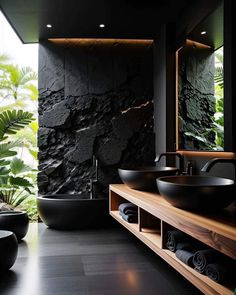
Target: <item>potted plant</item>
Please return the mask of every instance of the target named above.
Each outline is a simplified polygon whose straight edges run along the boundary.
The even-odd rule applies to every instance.
[[[0,230],[8,230],[13,231],[16,235],[18,240],[20,240],[27,234],[29,220],[27,213],[19,210],[17,208],[31,193],[31,189],[33,186],[30,175],[32,168],[26,165],[21,159],[17,157],[17,153],[16,148],[22,145],[22,142],[13,139],[12,135],[16,134],[18,130],[23,128],[33,121],[33,114],[29,112],[25,112],[21,110],[8,110],[0,113],[0,202],[5,205],[0,207],[2,207],[4,211],[0,211]]]

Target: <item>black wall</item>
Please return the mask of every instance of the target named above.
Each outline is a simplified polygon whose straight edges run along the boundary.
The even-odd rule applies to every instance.
[[[215,62],[213,49],[208,48],[198,47],[193,41],[189,44],[185,44],[178,52],[178,131],[178,148],[188,150],[210,150],[215,144],[215,132],[206,131],[214,127],[212,118],[215,112],[214,81]],[[203,140],[198,140],[197,138],[205,139]],[[188,132],[191,136],[186,135]]]
[[[38,136],[39,154],[39,172],[38,181],[40,194],[53,193],[78,193],[87,191],[90,179],[95,177],[95,170],[93,166],[93,154],[98,160],[98,192],[104,195],[108,190],[108,184],[120,182],[117,171],[118,166],[145,165],[152,164],[155,156],[153,125],[153,63],[152,42],[142,41],[75,40],[71,41],[65,40],[56,42],[48,41],[40,42],[39,51],[39,132]]]

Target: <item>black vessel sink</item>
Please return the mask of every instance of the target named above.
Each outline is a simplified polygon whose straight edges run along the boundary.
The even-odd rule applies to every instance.
[[[233,180],[224,178],[208,176],[189,176],[175,175],[177,176],[163,177],[156,180],[158,189],[161,195],[170,203],[174,206],[180,208],[193,211],[213,211],[225,208],[233,202],[235,198],[236,190],[236,186]]]
[[[139,167],[127,169],[121,169],[123,168],[118,169],[119,175],[122,181],[128,186],[133,189],[142,190],[156,190],[156,179],[159,177],[169,175],[175,175],[178,170],[176,167],[159,167],[153,166],[155,167]]]

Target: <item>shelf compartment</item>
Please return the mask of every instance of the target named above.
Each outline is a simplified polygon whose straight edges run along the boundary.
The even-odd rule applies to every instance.
[[[119,211],[117,210],[112,210],[114,211],[110,211],[110,215],[114,218],[120,223],[128,229],[133,233],[139,232],[139,227],[138,223],[128,223],[127,221],[123,220],[123,219],[119,213]]]
[[[232,294],[232,290],[229,288],[223,285],[217,283],[213,281],[205,275],[199,273],[195,270],[189,266],[185,264],[180,260],[176,257],[175,253],[166,248],[167,238],[167,232],[170,230],[174,230],[182,232],[182,231],[164,222],[162,222],[162,232],[163,250],[166,253],[175,260],[181,265],[193,274],[195,277],[200,279],[205,282],[211,287],[215,289],[217,287],[217,292],[212,294]],[[195,244],[194,239],[199,245],[203,246],[205,245],[206,248],[210,248],[209,246],[201,242],[200,244],[198,240],[193,238],[194,237],[188,236],[193,240],[193,244]],[[228,256],[221,253],[221,255],[226,257]],[[231,258],[232,262],[233,264],[233,260]],[[229,257],[226,259],[230,259]],[[218,291],[219,289],[220,291],[219,293]]]
[[[163,221],[162,222],[162,248],[164,249],[168,249],[166,245],[167,243],[167,232],[170,231],[177,231],[182,233],[188,237],[191,242],[193,241],[197,241],[193,244],[199,245],[197,244],[203,245],[203,243],[196,239],[179,229],[174,227],[175,226],[170,225],[167,223]],[[208,244],[207,246],[206,244],[206,248],[209,248]]]
[[[110,196],[109,207],[109,211],[117,211],[119,207],[120,204],[129,202],[128,200],[122,197],[116,193],[112,191],[110,191]]]
[[[170,252],[172,251],[165,249],[161,250],[168,255],[173,261],[171,264],[177,271],[180,271],[182,267],[183,268],[187,270],[187,274],[186,272],[181,272],[186,278],[190,280],[196,286],[206,294],[229,295],[233,295],[233,289],[223,285],[217,283],[212,280],[205,275],[198,273],[197,271],[190,267],[185,264],[176,257],[174,252]],[[190,279],[191,276],[191,280]]]
[[[142,235],[155,245],[160,248],[161,248],[161,220],[144,210],[140,208],[139,209],[139,230],[141,235]]]

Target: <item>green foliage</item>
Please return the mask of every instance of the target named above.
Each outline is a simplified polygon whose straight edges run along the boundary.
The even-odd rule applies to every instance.
[[[37,209],[36,199],[35,196],[31,195],[23,201],[20,205],[19,208],[25,211],[26,211],[29,217],[30,221],[35,222],[39,221],[38,220],[38,216]]]
[[[27,125],[31,122],[33,121],[33,114],[28,112],[24,112],[23,110],[8,110],[1,113],[0,114],[0,141],[6,139],[7,137],[8,136],[4,137],[4,135],[11,134],[16,134],[18,130],[22,129],[23,127]]]
[[[11,174],[16,175],[31,171],[33,169],[27,165],[25,165],[23,161],[20,159],[16,157],[14,157],[10,163]]]
[[[5,167],[0,167],[0,176],[5,176],[9,174],[10,170]]]
[[[0,140],[4,143],[0,143],[0,160],[1,158],[0,167],[0,198],[5,202],[10,205],[14,207],[20,205],[29,194],[31,194],[30,188],[34,187],[33,186],[32,182],[23,175],[23,174],[32,170],[29,166],[24,164],[22,160],[16,157],[12,158],[13,156],[17,155],[17,152],[11,149],[15,147],[20,145],[18,140],[10,142],[4,142],[9,137],[5,134],[16,134],[17,131],[23,128],[31,122],[33,114],[27,112],[19,111],[14,111],[16,110],[10,111],[9,110],[0,114]],[[11,158],[9,160],[5,158]]]
[[[36,172],[35,168],[37,164],[37,135],[38,123],[35,121],[33,113],[37,114],[37,105],[38,91],[34,81],[37,81],[37,74],[29,67],[21,67],[9,63],[10,61],[7,55],[0,55],[0,146],[0,198],[11,206],[14,207],[18,206],[28,212],[30,218],[37,220],[37,212],[35,194],[37,193],[36,184]],[[27,157],[28,162],[32,161],[30,165],[26,165],[20,155],[22,154]]]
[[[17,140],[10,142],[3,142],[8,138],[8,134],[16,134],[18,130],[23,128],[30,123],[33,119],[33,114],[27,112],[12,110],[13,111],[8,110],[0,114],[0,139],[3,143],[0,144],[0,160],[1,158],[0,167],[0,185],[1,183],[0,192],[0,198],[5,202],[13,206],[17,206],[23,202],[23,201],[31,192],[29,188],[33,187],[32,183],[27,179],[23,176],[18,176],[23,173],[31,170],[29,166],[25,165],[23,161],[17,157],[11,158],[17,154],[17,152],[11,149],[19,145],[19,141]],[[10,160],[5,159],[10,157]],[[24,194],[25,191],[28,194]]]
[[[16,100],[20,98],[24,98],[30,96],[30,93],[32,93],[32,89],[30,88],[29,83],[32,81],[37,80],[37,74],[29,67],[25,67],[21,68],[16,65],[9,64],[5,64],[1,66],[1,68],[3,72],[0,87],[1,88],[5,90],[5,95],[4,99],[10,96],[14,98]],[[34,89],[33,93],[36,90]]]
[[[214,125],[213,130],[215,133],[215,144],[223,149],[224,149],[224,82],[223,61],[223,47],[216,51],[215,56],[216,60],[215,75],[214,79],[215,83],[215,89],[216,107],[216,111],[213,118],[213,123]]]
[[[11,157],[17,155],[17,152],[15,151],[10,150],[11,146],[7,143],[3,143],[5,144],[0,144],[0,159],[3,159],[4,161],[4,158]]]

